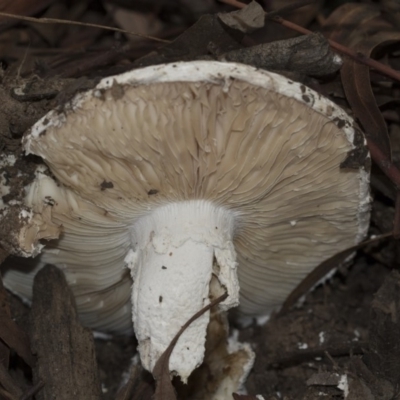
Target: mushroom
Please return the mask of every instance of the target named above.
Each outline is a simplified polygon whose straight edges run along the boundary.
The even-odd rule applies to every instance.
[[[209,302],[211,277],[215,278],[229,297],[219,306],[222,311],[238,306],[243,315],[265,315],[280,307],[288,295],[304,277],[324,260],[363,239],[369,224],[369,172],[364,140],[347,114],[331,101],[310,89],[285,77],[245,65],[210,61],[193,61],[147,67],[104,79],[94,89],[76,95],[70,102],[39,120],[26,135],[23,142],[26,153],[41,156],[54,177],[42,172],[27,190],[26,204],[38,215],[52,205],[52,221],[62,227],[62,237],[46,245],[33,267],[5,268],[5,283],[10,290],[30,299],[33,275],[45,264],[50,263],[62,268],[76,296],[78,309],[84,323],[96,330],[125,333],[131,330],[131,311],[142,363],[150,371],[183,324]],[[184,381],[202,361],[209,312],[191,325],[180,338],[170,358],[170,368]]]

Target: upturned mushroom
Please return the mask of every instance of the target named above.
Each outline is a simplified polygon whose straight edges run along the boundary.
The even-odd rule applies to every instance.
[[[280,307],[287,296],[302,279],[325,259],[362,240],[366,233],[369,219],[369,174],[364,141],[351,119],[340,107],[314,91],[285,77],[245,65],[210,61],[195,61],[153,66],[103,79],[94,89],[77,95],[66,105],[49,113],[34,125],[23,141],[25,151],[42,157],[53,175],[38,172],[37,179],[27,190],[26,204],[38,215],[51,206],[51,220],[62,228],[60,239],[48,243],[30,270],[7,268],[4,276],[7,287],[25,298],[30,299],[33,276],[45,264],[50,263],[62,268],[76,296],[78,309],[84,323],[96,330],[124,333],[130,332],[132,318],[143,366],[150,371],[182,325],[209,302],[210,282],[213,275],[229,296],[219,307],[222,311],[238,306],[242,314],[254,316],[267,314]],[[170,369],[185,380],[202,361],[209,314],[206,313],[189,327],[179,340],[170,358]]]

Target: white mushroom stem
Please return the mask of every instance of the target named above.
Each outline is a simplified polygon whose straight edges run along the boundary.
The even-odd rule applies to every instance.
[[[233,212],[203,200],[195,200],[169,204],[158,208],[135,222],[131,230],[133,250],[126,256],[126,262],[131,270],[133,281],[132,299],[134,328],[139,344],[139,350],[142,362],[145,368],[152,371],[158,359],[168,346],[183,324],[198,311],[209,303],[210,282],[213,272],[228,293],[228,297],[220,306],[223,310],[239,305],[239,287],[236,270],[236,254],[232,243],[235,219]],[[206,313],[192,324],[179,339],[170,359],[170,370],[175,372],[185,382],[190,374],[203,360],[206,331],[210,313]]]

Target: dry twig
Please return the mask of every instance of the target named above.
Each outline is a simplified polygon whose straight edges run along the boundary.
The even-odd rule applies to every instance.
[[[108,30],[118,32],[143,38],[164,43],[169,43],[170,41],[151,36],[113,27],[102,25],[90,23],[85,23],[77,21],[49,18],[39,18],[17,15],[8,13],[0,12],[0,16],[8,18],[42,24],[59,24],[81,26],[95,28],[99,28],[104,30]]]

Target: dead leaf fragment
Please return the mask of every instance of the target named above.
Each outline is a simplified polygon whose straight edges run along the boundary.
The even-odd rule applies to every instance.
[[[119,27],[127,31],[128,31],[135,27],[135,31],[143,35],[154,36],[158,36],[162,31],[164,26],[161,20],[157,16],[157,15],[151,12],[140,12],[128,9],[106,1],[104,4],[108,12]],[[127,39],[135,43],[143,39],[137,36],[127,35]]]
[[[154,400],[176,400],[176,394],[170,378],[169,359],[176,344],[180,337],[190,324],[213,307],[226,299],[228,295],[226,293],[214,300],[204,307],[186,322],[172,340],[170,344],[159,359],[156,364],[152,372],[155,380],[156,380],[156,390]]]
[[[219,13],[218,16],[221,21],[226,25],[233,29],[239,30],[244,33],[250,33],[254,31],[263,27],[265,20],[265,14],[263,9],[260,4],[254,1],[253,0],[250,4],[240,10],[227,13]]]

